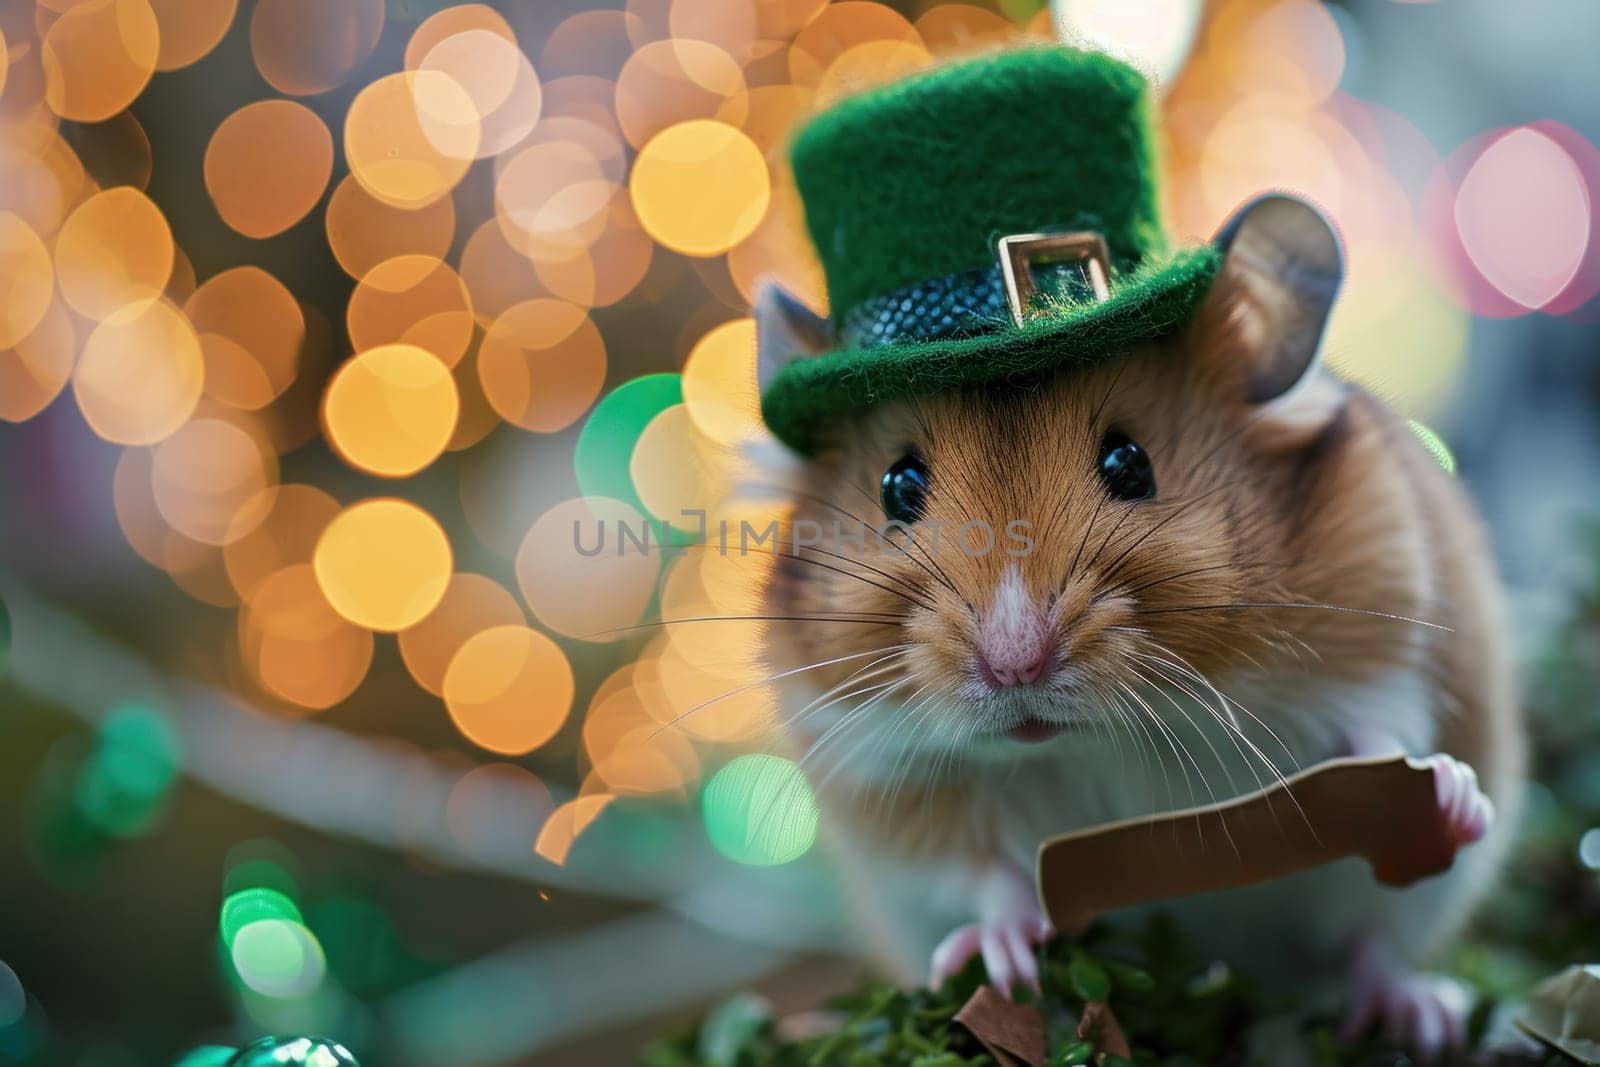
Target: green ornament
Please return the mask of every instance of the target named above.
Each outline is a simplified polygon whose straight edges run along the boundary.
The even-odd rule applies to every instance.
[[[224,1067],[359,1067],[359,1063],[345,1047],[328,1039],[301,1036],[297,1037],[266,1037],[246,1045],[225,1062]]]
[[[225,1067],[237,1050],[231,1047],[208,1045],[195,1048],[174,1063],[173,1067]]]

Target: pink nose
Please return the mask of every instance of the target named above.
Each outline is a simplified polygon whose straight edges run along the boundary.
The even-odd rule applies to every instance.
[[[988,651],[980,649],[977,659],[980,672],[988,683],[998,688],[1032,684],[1045,674],[1050,665],[1052,650],[1047,646],[1037,646],[1033,649],[1024,651],[1010,648]]]

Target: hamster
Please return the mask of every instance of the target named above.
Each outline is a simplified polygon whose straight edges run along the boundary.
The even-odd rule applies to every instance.
[[[1034,853],[1045,838],[1099,823],[1226,799],[1333,756],[1400,752],[1433,759],[1438,794],[1461,849],[1450,872],[1401,891],[1380,886],[1354,858],[1270,884],[1166,903],[1199,946],[1247,972],[1279,980],[1342,978],[1347,1035],[1377,1027],[1425,1056],[1462,1040],[1465,997],[1450,983],[1416,969],[1461,925],[1491,880],[1514,820],[1524,751],[1492,557],[1471,501],[1393,408],[1323,368],[1315,356],[1343,269],[1337,237],[1319,211],[1276,195],[1246,206],[1216,241],[1226,251],[1215,282],[1188,327],[1162,340],[1040,377],[881,405],[835,420],[823,448],[788,471],[794,524],[906,523],[903,532],[782,553],[765,587],[766,661],[780,679],[785,728],[823,808],[822,834],[838,851],[867,953],[899,981],[938,981],[980,954],[997,989],[1037,982],[1034,947],[1053,935],[1034,895]],[[778,293],[757,309],[762,367],[822,350],[826,332]]]

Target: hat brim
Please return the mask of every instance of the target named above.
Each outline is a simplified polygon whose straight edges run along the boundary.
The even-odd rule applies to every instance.
[[[819,448],[826,423],[839,415],[889,402],[926,396],[975,385],[1025,379],[1067,364],[1091,364],[1123,354],[1136,343],[1172,333],[1189,321],[1206,295],[1221,263],[1221,254],[1209,244],[1177,251],[1161,261],[1149,261],[1120,280],[1113,277],[1108,298],[1102,302],[1064,305],[1017,327],[966,338],[926,342],[907,342],[835,351],[789,364],[767,388],[761,399],[763,417],[772,434],[796,451],[809,455]]]

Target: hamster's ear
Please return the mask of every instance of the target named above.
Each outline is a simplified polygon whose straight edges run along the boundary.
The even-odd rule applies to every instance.
[[[1224,347],[1237,354],[1241,346],[1251,362],[1245,376],[1246,400],[1259,405],[1283,396],[1311,370],[1343,275],[1343,257],[1335,230],[1319,210],[1303,200],[1283,194],[1265,194],[1244,205],[1220,230],[1213,242],[1224,255],[1223,266],[1196,321],[1233,335]]]
[[[814,313],[796,298],[774,283],[766,282],[760,287],[754,311],[757,333],[757,383],[759,392],[764,393],[769,385],[787,365],[797,359],[814,357],[827,350],[831,339],[829,320]]]

